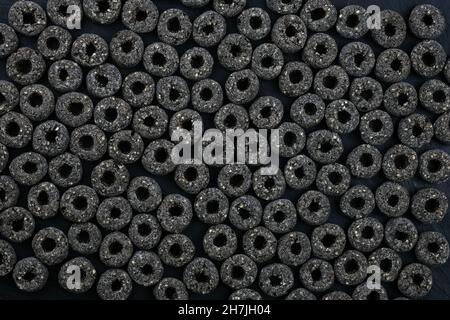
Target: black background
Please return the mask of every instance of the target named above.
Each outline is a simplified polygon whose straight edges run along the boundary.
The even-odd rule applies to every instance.
[[[50,276],[48,283],[42,291],[30,294],[18,291],[10,275],[0,278],[0,299],[96,299],[95,285],[87,294],[76,295],[70,294],[59,287],[57,280],[59,266],[49,268]],[[332,0],[338,9],[350,4],[358,4],[364,7],[375,4],[384,9],[396,10],[406,18],[415,5],[425,3],[433,4],[442,10],[448,22],[450,19],[450,3],[446,0]],[[450,299],[450,261],[444,265],[433,269],[433,288],[426,299]],[[108,42],[116,32],[125,29],[119,19],[115,24],[105,26],[94,24],[86,17],[82,22],[82,30],[71,31],[74,38],[85,32],[100,34]],[[277,97],[285,104],[284,121],[289,121],[289,109],[294,99],[281,95],[276,81],[261,81],[259,96],[272,95]],[[192,239],[196,246],[196,256],[205,256],[202,246],[202,238],[208,226],[202,224],[194,217],[192,224],[183,232]],[[212,9],[212,4],[199,9],[185,8],[178,0],[153,0],[160,12],[170,8],[180,8],[190,16],[191,21],[204,11]],[[193,201],[194,197],[188,195],[177,187],[171,175],[164,177],[154,177],[160,185],[164,194],[181,193]],[[70,224],[59,216],[45,221],[36,219],[36,231],[47,226],[55,226],[67,233]],[[450,240],[450,219],[448,215],[439,225],[424,225],[414,220],[419,230],[434,230],[444,233]],[[221,284],[217,289],[210,294],[203,296],[191,294],[191,299],[227,299],[232,291]],[[338,162],[345,163],[346,155],[351,149],[363,141],[354,133],[343,137],[345,153]],[[332,199],[333,209],[329,222],[338,224],[347,229],[351,221],[336,210],[336,199]],[[152,289],[135,285],[130,299],[153,299]],[[32,256],[31,239],[21,244],[14,245],[19,259]],[[380,174],[370,180],[352,179],[352,184],[367,184],[373,191],[385,178]],[[0,0],[0,23],[7,23],[8,10],[14,0]],[[212,78],[223,84],[229,73],[216,62]],[[414,179],[403,183],[411,193],[428,185],[419,179]],[[176,277],[182,280],[182,268],[165,267],[164,277]],[[128,167],[131,177],[149,174],[138,163]],[[82,183],[89,185],[89,179],[92,168],[99,162],[89,163],[84,162],[84,177]],[[100,262],[97,255],[87,256],[94,264],[99,275],[107,269]],[[419,40],[409,36],[401,48],[408,53]],[[141,35],[146,45],[158,40],[155,31]],[[438,41],[450,52],[448,27]],[[227,33],[237,33],[236,18],[227,19]],[[20,36],[20,46],[34,47],[36,39]],[[385,284],[391,299],[401,295],[394,284]],[[300,192],[287,189],[285,196],[295,203],[300,196]],[[383,49],[372,41],[367,34],[361,41],[371,44],[377,55]],[[265,7],[265,0],[247,0],[247,7]],[[26,207],[26,197],[28,188],[22,188],[18,205]],[[191,40],[177,48],[179,55],[196,44]],[[312,228],[299,221],[295,229],[305,232],[310,235]],[[426,147],[423,151],[434,148],[442,148],[450,153],[450,148],[440,145],[434,139],[432,144]],[[445,183],[436,186],[450,197],[450,183]],[[0,60],[0,79],[6,79],[5,60]],[[212,127],[212,115],[202,114],[206,128]],[[211,180],[209,187],[216,185],[217,169],[210,169]],[[399,142],[394,136],[388,143],[379,148],[383,152],[389,147]],[[10,159],[25,151],[31,151],[29,147],[21,150],[10,149]],[[341,38],[334,32],[329,33],[337,40],[340,48],[348,41]],[[424,80],[412,75],[410,81],[418,88]],[[414,261],[413,255],[409,253],[402,256],[404,264]],[[124,78],[128,73],[144,69],[140,64],[136,69],[121,70]],[[299,60],[299,54],[286,55],[286,61]],[[298,268],[293,268],[296,281],[294,288],[301,286],[298,280]],[[384,222],[387,219],[376,211],[372,215]],[[45,8],[46,0],[33,0]],[[336,284],[332,289],[350,291]],[[278,16],[267,10],[271,16],[273,23]],[[78,256],[76,252],[70,251],[69,258]],[[252,42],[254,48],[265,40]],[[210,51],[217,61],[214,47]],[[287,160],[281,159],[281,169]],[[409,212],[405,215],[413,220]],[[8,175],[8,168],[2,173]],[[42,83],[47,84],[44,76]],[[428,114],[434,120],[435,116]],[[396,125],[399,119],[394,119]],[[127,232],[126,227],[122,232]],[[168,112],[169,116],[174,113]]]

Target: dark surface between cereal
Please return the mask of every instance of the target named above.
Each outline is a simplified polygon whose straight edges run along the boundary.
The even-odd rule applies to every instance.
[[[363,0],[351,2],[340,0],[294,0],[291,4],[278,0],[155,0],[102,1],[103,13],[95,11],[97,0],[84,1],[82,29],[67,32],[58,5],[80,4],[78,0],[34,0],[48,15],[9,12],[14,0],[0,2],[0,138],[0,210],[0,298],[11,299],[286,299],[290,300],[392,298],[450,299],[448,247],[450,220],[443,212],[447,210],[449,158],[437,150],[450,153],[449,104],[450,68],[444,53],[450,53],[449,33],[450,5],[441,0]],[[205,128],[282,128],[280,171],[274,176],[261,176],[253,165],[209,166],[175,166],[170,159],[170,131],[187,124],[184,120],[200,119]],[[372,4],[400,13],[383,15],[383,25],[390,24],[378,32],[350,28],[361,24],[352,15],[358,8],[348,7],[340,17],[340,9],[352,4],[365,8]],[[369,291],[360,272],[351,271],[378,262],[382,270],[382,291]],[[80,266],[85,275],[79,290],[68,289],[64,271],[72,264]],[[441,15],[433,10],[430,18],[438,25],[431,31],[429,17],[420,19],[424,8],[411,9],[422,3],[435,4],[447,21],[443,32]],[[130,45],[118,31],[127,30],[136,40]],[[346,103],[328,109],[332,100],[347,99]],[[366,185],[373,193],[358,197],[363,191]],[[400,143],[409,147],[390,149]],[[350,42],[367,43],[345,47]],[[369,77],[356,82],[354,77]]]

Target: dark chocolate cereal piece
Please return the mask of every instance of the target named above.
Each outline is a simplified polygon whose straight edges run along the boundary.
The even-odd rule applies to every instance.
[[[370,217],[360,219],[356,220],[348,227],[347,233],[349,242],[353,248],[362,252],[371,252],[380,246],[383,240],[384,234],[384,229],[382,223],[378,219]]]
[[[443,192],[438,190],[434,188],[425,188],[421,189],[413,195],[411,202],[411,212],[419,221],[430,224],[434,223],[438,223],[443,220],[443,219],[447,213],[448,205],[448,201],[447,196]]]
[[[99,101],[94,110],[94,122],[98,127],[106,132],[117,132],[127,127],[131,122],[133,116],[131,107],[128,103],[121,99],[116,97],[108,97]]]
[[[406,213],[409,207],[410,197],[407,189],[401,185],[397,183],[391,182],[385,182],[377,188],[375,193],[375,197],[378,209],[388,217],[398,217]]]
[[[71,49],[72,41],[72,37],[69,31],[61,27],[57,26],[48,26],[39,36],[37,42],[37,48],[40,53],[47,59],[53,61],[59,60],[67,56]]]
[[[161,139],[150,142],[144,152],[143,156],[141,160],[144,169],[150,173],[157,175],[165,175],[171,172],[175,169],[175,165],[171,159],[171,154],[174,144],[170,141]]]
[[[297,222],[297,215],[296,208],[290,200],[286,199],[279,199],[268,203],[264,209],[263,220],[265,226],[270,230],[275,233],[279,233],[283,234],[289,232],[293,230]]]
[[[269,14],[261,8],[254,7],[245,10],[238,16],[237,21],[237,27],[240,33],[252,40],[260,40],[267,36],[270,32],[271,28],[271,20]]]
[[[447,112],[439,116],[434,123],[435,135],[436,138],[441,142],[446,144],[450,144],[450,113]]]
[[[297,203],[297,211],[300,218],[305,222],[310,225],[318,226],[326,222],[330,214],[331,206],[328,197],[321,192],[313,190],[309,190],[301,195]]]
[[[118,68],[111,64],[106,63],[95,68],[89,71],[86,77],[86,86],[89,93],[93,96],[97,98],[103,98],[110,97],[114,95],[120,90],[122,83],[122,77],[120,72]]]
[[[211,113],[215,112],[222,106],[223,102],[223,91],[221,85],[216,81],[212,79],[204,79],[197,82],[192,86],[191,93],[191,102],[194,109],[200,112]]]
[[[417,241],[418,237],[418,232],[415,226],[412,221],[403,217],[398,218],[393,218],[387,221],[385,225],[385,240],[386,244],[394,250],[398,252],[405,252],[409,251],[413,249]]]
[[[411,69],[411,62],[409,57],[407,53],[400,49],[387,49],[378,55],[375,67],[375,76],[380,80],[390,83],[398,82],[403,81],[409,77]]]
[[[249,69],[244,69],[244,70],[233,72],[227,79],[225,83],[225,91],[228,98],[232,103],[238,104],[242,104],[249,103],[257,97],[259,91],[260,85],[259,79],[253,71]]]
[[[308,38],[302,52],[302,59],[310,66],[316,69],[320,69],[325,68],[331,65],[336,58],[338,54],[338,47],[336,41],[329,35],[325,33],[317,33]]]
[[[66,190],[61,197],[60,208],[61,213],[63,217],[67,220],[74,222],[86,222],[93,218],[96,212],[99,203],[99,199],[94,189],[84,185],[77,185]]]
[[[113,160],[109,159],[102,162],[97,165],[93,169],[91,173],[91,185],[99,195],[107,197],[117,196],[123,193],[127,188],[130,179],[128,170],[126,166]]]
[[[153,215],[147,214],[138,214],[133,217],[129,226],[128,232],[128,236],[135,246],[141,249],[149,250],[155,247],[159,242],[162,234],[162,230],[157,219]]]
[[[164,110],[157,106],[152,105],[141,108],[133,114],[133,119],[132,124],[134,131],[140,134],[142,138],[153,140],[162,136],[166,130],[168,123],[168,117]]]
[[[339,196],[345,193],[350,186],[351,178],[349,170],[344,166],[338,163],[333,163],[322,166],[317,175],[316,181],[316,185],[319,190],[325,194],[331,196]]]
[[[109,267],[121,267],[125,265],[130,259],[133,253],[133,246],[129,238],[124,234],[120,232],[112,232],[105,236],[100,246],[99,251],[99,255],[101,262],[105,265]]]
[[[79,183],[82,178],[83,170],[80,158],[70,153],[64,153],[60,155],[55,157],[50,161],[49,166],[48,174],[53,183],[61,187],[69,187]]]
[[[158,207],[162,200],[162,193],[161,189],[159,185],[155,180],[150,177],[143,176],[139,176],[132,179],[128,187],[127,193],[127,197],[130,203],[134,210],[138,212],[147,213],[154,210]]]
[[[99,278],[97,285],[97,293],[100,299],[105,300],[126,300],[132,292],[133,286],[132,280],[126,271],[119,269],[107,269]]]
[[[245,194],[249,189],[252,183],[251,176],[252,174],[248,167],[244,164],[230,164],[223,167],[220,171],[217,178],[218,187],[227,195],[231,197],[237,197]]]
[[[325,113],[325,120],[328,128],[333,131],[337,132],[339,134],[344,134],[349,133],[353,131],[358,127],[359,121],[359,113],[357,109],[353,103],[349,101],[344,99],[332,101],[327,107]]]
[[[0,24],[0,36],[3,40],[3,41],[0,45],[0,58],[4,58],[8,56],[12,53],[17,50],[19,43],[19,41],[18,37],[13,28],[12,28],[8,25],[1,23]]]
[[[311,244],[312,252],[315,257],[326,260],[330,260],[335,258],[341,255],[345,247],[346,241],[346,236],[344,231],[341,227],[335,224],[327,223],[315,228],[311,235]]]
[[[359,111],[364,112],[371,111],[379,108],[383,101],[383,90],[382,86],[379,82],[374,79],[370,77],[363,77],[354,79],[350,87],[349,92],[350,100],[354,103],[356,107]]]
[[[314,78],[314,90],[317,95],[324,99],[330,100],[334,100],[342,98],[348,90],[350,83],[348,75],[345,70],[341,67],[336,65],[331,66],[321,70],[317,72]]]
[[[110,157],[119,162],[125,164],[129,164],[137,162],[141,157],[143,153],[144,149],[144,143],[140,135],[130,130],[123,130],[119,131],[112,135],[108,143],[108,150]]]
[[[366,76],[370,73],[375,65],[376,59],[374,52],[370,46],[362,42],[351,42],[343,46],[339,54],[339,63],[345,70],[349,75],[357,77]]]
[[[294,122],[284,122],[278,127],[280,140],[279,143],[279,152],[280,156],[285,157],[291,157],[296,155],[302,151],[305,145],[306,141],[306,136],[305,132],[301,126]]]
[[[184,78],[191,80],[199,80],[204,79],[210,76],[213,70],[214,64],[214,60],[212,56],[206,49],[199,47],[194,47],[184,52],[180,59],[180,72]]]
[[[186,82],[183,78],[176,76],[171,76],[162,78],[157,82],[156,91],[156,97],[161,106],[166,109],[172,111],[178,111],[187,107],[190,99],[190,91],[188,86]]]
[[[128,225],[132,217],[132,209],[129,202],[125,198],[121,197],[111,197],[106,199],[100,203],[96,215],[96,219],[100,226],[110,231],[119,230],[123,228]]]
[[[13,269],[17,261],[17,259],[16,254],[14,249],[7,241],[1,240],[0,241],[0,274],[1,277],[5,276],[10,273]]]
[[[136,251],[128,263],[128,272],[133,281],[142,286],[147,287],[153,286],[159,282],[162,278],[164,272],[164,268],[162,263],[160,259],[157,254],[147,251]]]
[[[283,296],[291,289],[294,284],[294,277],[291,269],[287,266],[283,264],[277,263],[273,263],[262,268],[259,277],[259,286],[263,292],[270,296],[275,297]]]
[[[128,0],[123,4],[122,13],[122,23],[129,29],[135,32],[140,33],[148,33],[154,30],[156,27],[159,15],[158,9],[154,3],[150,0]]]
[[[46,158],[40,154],[35,152],[26,152],[19,155],[10,162],[9,170],[11,175],[19,184],[27,186],[31,186],[36,184],[42,180],[47,173],[48,169],[48,164]]]
[[[143,58],[143,64],[145,69],[153,76],[162,77],[166,77],[174,74],[178,68],[179,64],[179,56],[175,48],[168,44],[161,42],[154,42],[146,47]]]
[[[230,18],[235,16],[242,12],[246,5],[246,0],[212,0],[214,10],[225,17]]]
[[[312,31],[319,32],[323,32],[328,30],[332,28],[335,24],[337,20],[337,11],[335,7],[331,1],[327,0],[307,0],[302,9],[300,13],[300,16],[305,23],[308,29]]]
[[[279,124],[282,119],[284,112],[284,108],[282,102],[278,99],[274,97],[270,96],[262,96],[255,100],[251,105],[249,109],[249,115],[251,120],[255,126],[261,129],[266,129],[273,128]]]
[[[47,3],[46,10],[50,20],[54,24],[61,27],[68,28],[70,23],[68,23],[68,17],[73,14],[73,10],[71,6],[75,6],[79,8],[78,12],[81,19],[83,15],[81,0],[48,0]]]
[[[224,17],[220,14],[211,10],[204,12],[200,15],[194,20],[193,25],[192,37],[195,42],[199,45],[203,47],[209,47],[217,45],[223,38],[226,33],[226,22]]]
[[[423,83],[419,90],[419,98],[422,105],[425,109],[433,113],[440,114],[446,112],[450,109],[450,87],[443,82],[437,79],[433,79],[427,81]]]
[[[361,252],[354,250],[347,250],[335,260],[334,264],[334,268],[336,280],[342,284],[347,285],[356,285],[364,281],[367,276],[367,271],[368,263],[366,258]]]
[[[62,265],[58,274],[58,281],[61,287],[68,292],[77,294],[84,293],[90,290],[94,284],[97,276],[97,272],[95,268],[91,262],[87,258],[83,257],[78,257],[68,261]],[[82,276],[84,277],[80,277],[80,283],[74,283],[73,276],[77,274],[77,268]]]
[[[159,244],[158,249],[158,254],[164,264],[175,267],[181,267],[185,265],[193,259],[195,251],[195,247],[192,241],[186,235],[180,234],[169,234],[163,238]]]
[[[21,96],[20,94],[19,96],[19,91],[16,86],[12,83],[8,81],[0,80],[0,114],[4,114],[14,109],[19,103]]]
[[[348,5],[340,10],[339,13],[336,25],[336,30],[341,36],[345,38],[356,39],[360,38],[366,34],[369,30],[368,26],[368,22],[369,15],[365,8],[357,5]]]
[[[352,294],[353,301],[354,300],[388,300],[388,295],[386,290],[382,285],[378,288],[369,288],[366,282],[363,282],[355,288]]]
[[[229,209],[229,203],[228,199],[222,191],[216,188],[208,188],[201,191],[196,197],[194,204],[194,208],[196,215],[202,223],[212,224],[216,224],[221,223],[227,218]]]
[[[255,227],[259,225],[262,218],[262,212],[263,210],[260,202],[257,198],[250,195],[245,195],[235,199],[231,204],[229,212],[229,219],[232,225],[238,229],[243,230],[247,230]]]
[[[208,186],[210,180],[210,176],[208,167],[204,164],[180,164],[176,167],[174,178],[175,182],[181,189],[190,194],[198,194],[202,190]]]
[[[87,222],[89,223],[75,223],[71,225],[69,229],[67,234],[69,243],[71,249],[79,253],[84,254],[92,254],[98,251],[98,247],[99,248],[102,241],[102,235],[100,230],[95,224]]]
[[[419,235],[419,238],[415,248],[415,254],[418,260],[423,263],[427,265],[434,266],[442,265],[448,260],[449,254],[449,246],[448,242],[443,234],[439,232],[424,232]]]
[[[353,300],[353,299],[348,293],[341,291],[332,291],[322,296],[322,300],[329,301],[335,301],[344,300],[342,301],[349,300]]]
[[[262,300],[262,298],[260,294],[256,291],[252,289],[244,288],[246,289],[240,289],[235,291],[231,294],[230,295],[229,299],[232,300]]]
[[[262,167],[253,173],[252,181],[253,189],[256,195],[261,199],[269,201],[274,200],[280,198],[284,194],[286,186],[284,175],[280,169],[277,170],[276,174],[268,175],[263,175]]]
[[[381,46],[387,48],[399,47],[403,42],[406,38],[407,28],[404,18],[400,14],[395,11],[389,10],[384,10],[380,12],[381,16],[381,28],[377,28],[371,29],[371,35],[373,40]]]
[[[392,136],[394,132],[394,125],[392,119],[388,113],[382,110],[374,110],[364,114],[361,118],[359,128],[360,134],[363,141],[369,144],[374,145],[381,145],[387,142]]]
[[[72,59],[79,64],[84,67],[93,67],[98,66],[104,63],[108,57],[109,53],[109,47],[107,42],[103,38],[96,34],[86,33],[81,35],[73,42],[71,52]]]
[[[153,294],[157,300],[189,300],[189,294],[185,285],[183,282],[175,278],[171,278],[167,277],[162,279],[153,289]]]
[[[41,219],[47,219],[53,217],[58,213],[59,207],[60,194],[56,186],[49,182],[43,182],[39,184],[32,187],[29,191],[27,196],[27,200],[28,208],[33,215]]]
[[[382,155],[380,151],[376,148],[368,144],[361,144],[353,149],[348,155],[346,163],[352,175],[359,178],[366,178],[366,179],[374,177],[381,169],[382,161]]]
[[[281,262],[291,266],[299,266],[306,262],[309,258],[311,253],[311,246],[310,241],[307,235],[301,232],[295,232],[291,232],[284,235],[278,240],[278,244],[277,255]]]
[[[7,76],[15,82],[19,84],[24,86],[33,84],[39,81],[43,76],[45,72],[46,67],[46,63],[41,54],[34,50],[26,47],[22,47],[8,57],[6,63],[6,72]]]
[[[305,288],[313,292],[322,292],[326,291],[333,285],[335,278],[333,267],[329,262],[321,259],[312,258],[305,263],[300,267],[299,276],[301,282]]]
[[[287,53],[295,53],[299,51],[304,47],[307,37],[307,31],[306,26],[302,19],[297,15],[291,14],[280,16],[274,23],[271,33],[272,42],[284,52]]]
[[[32,248],[36,256],[40,261],[49,266],[62,263],[68,256],[69,248],[68,240],[65,234],[60,230],[56,228],[52,227],[48,227],[38,231],[34,236],[32,242]]]
[[[220,269],[220,277],[224,284],[233,289],[241,289],[249,286],[253,284],[257,277],[258,269],[256,263],[251,259],[247,256],[243,254],[237,254],[230,257],[223,262]]]
[[[385,92],[383,102],[384,109],[390,114],[394,116],[406,116],[414,112],[418,104],[418,95],[416,90],[414,86],[409,83],[405,82],[399,82],[391,85]]]
[[[321,98],[317,94],[306,93],[295,100],[290,109],[290,118],[304,128],[310,128],[315,126],[319,124],[322,120],[324,116],[325,112],[325,104]]]
[[[99,160],[107,151],[107,140],[105,134],[98,126],[92,124],[88,124],[83,126],[76,128],[72,131],[71,137],[70,148],[71,152],[80,157],[82,160],[93,161]]]
[[[337,133],[327,130],[320,130],[312,132],[308,136],[306,142],[306,148],[309,155],[313,160],[321,164],[325,164],[332,163],[338,160],[343,153],[344,149],[342,141],[340,137]]]
[[[369,255],[368,262],[369,266],[376,266],[380,268],[380,274],[381,280],[387,282],[391,282],[397,279],[399,273],[402,267],[402,260],[400,255],[395,251],[389,248],[381,247]]]
[[[292,61],[285,64],[278,79],[279,88],[283,94],[289,97],[296,97],[305,94],[311,88],[313,80],[313,74],[311,69],[306,63],[296,61]]]
[[[251,68],[256,74],[260,79],[271,80],[277,77],[281,73],[284,63],[284,57],[282,51],[278,47],[273,44],[269,43],[264,43],[255,48],[253,52]]]
[[[266,0],[266,6],[272,11],[279,14],[296,14],[300,9],[302,5],[302,0]]]
[[[260,227],[255,228],[248,231],[243,235],[242,242],[242,246],[245,253],[256,262],[259,263],[265,262],[271,259],[275,256],[277,248],[277,240],[271,231],[264,227]]]
[[[398,125],[397,133],[400,141],[405,145],[409,147],[417,149],[425,146],[430,143],[434,133],[433,125],[426,115],[421,114],[417,113],[413,113],[413,114],[401,119]]]
[[[28,239],[32,236],[35,229],[35,221],[33,217],[29,211],[21,207],[10,207],[0,213],[0,233],[5,239],[15,243],[19,243],[24,241]]]
[[[155,94],[155,83],[152,77],[148,74],[144,72],[133,72],[128,75],[124,80],[122,84],[122,95],[125,101],[127,101],[131,106],[139,108],[144,106],[151,105]]]
[[[422,264],[416,263],[411,263],[403,268],[399,275],[397,283],[398,288],[402,294],[409,298],[422,298],[428,294],[432,287],[433,280],[432,275],[432,271],[426,266]]]
[[[12,148],[21,148],[25,147],[29,143],[32,138],[33,125],[27,117],[22,114],[11,111],[1,116],[0,121],[0,142],[6,146]]]
[[[183,11],[179,9],[173,9],[173,8],[165,11],[160,14],[157,27],[157,33],[160,40],[171,45],[177,46],[182,44],[186,42],[190,37],[192,32],[192,24],[188,15]]]
[[[123,30],[116,33],[112,38],[109,45],[110,49],[111,57],[117,66],[125,68],[132,68],[138,65],[142,59],[144,51],[144,43],[142,39],[139,35],[132,31],[128,30]]]
[[[288,160],[285,166],[284,170],[284,174],[287,184],[292,188],[298,190],[306,189],[314,182],[316,177],[317,171],[316,165],[313,160],[308,157],[304,155],[298,155]]]
[[[184,268],[183,275],[183,281],[188,289],[195,293],[200,294],[207,294],[213,291],[218,286],[220,277],[217,269],[215,265],[209,259],[203,258],[195,258]]]
[[[447,59],[447,55],[445,50],[442,45],[437,42],[433,40],[429,40],[418,43],[412,50],[411,53],[411,59],[413,70],[421,76],[426,78],[430,78],[435,76],[439,74],[443,69],[445,65]]]
[[[72,91],[76,91],[81,85],[83,80],[83,73],[81,67],[76,63],[70,60],[60,60],[53,63],[49,68],[47,72],[48,74],[48,81],[52,88],[59,92],[64,93]]]
[[[39,35],[46,26],[47,22],[47,18],[46,13],[42,7],[38,4],[32,1],[24,1],[20,0],[13,3],[9,9],[8,16],[8,24],[14,28],[17,32],[21,34],[29,37]]]
[[[110,0],[83,0],[83,11],[86,16],[96,23],[104,25],[107,24],[111,24],[117,20],[121,12],[122,5],[122,1]]]
[[[0,143],[0,173],[5,169],[7,164],[8,164],[9,158],[9,153],[8,148],[4,145]]]
[[[341,197],[340,202],[340,208],[343,213],[349,217],[355,219],[359,219],[367,216],[372,213],[375,207],[375,198],[371,190],[367,186],[363,185],[357,185],[352,187]]]
[[[90,97],[82,93],[76,92],[70,92],[60,96],[57,100],[55,108],[55,114],[59,121],[70,127],[79,127],[81,126],[91,119],[93,112],[94,106],[92,101]]]
[[[4,194],[4,197],[0,197],[0,209],[1,211],[5,209],[16,205],[19,197],[19,188],[16,182],[8,175],[1,175],[0,178],[0,194]]]
[[[450,173],[450,156],[445,151],[437,149],[432,149],[421,154],[419,160],[419,173],[422,178],[426,181],[432,183],[439,183],[447,181],[449,177]]]
[[[223,224],[219,224],[210,227],[205,233],[203,237],[203,247],[207,255],[212,259],[217,261],[221,261],[226,259],[233,255],[236,251],[238,243],[237,244],[238,239],[236,234],[232,228],[227,225]]]
[[[38,125],[34,130],[32,144],[34,150],[40,153],[45,156],[53,157],[62,153],[68,148],[70,140],[70,135],[66,127],[62,124],[54,120],[49,120]]]
[[[157,217],[163,229],[169,232],[176,233],[182,232],[189,224],[192,218],[192,205],[189,199],[179,194],[169,194],[164,198],[159,207],[157,211]]]
[[[397,144],[399,145],[395,145],[386,151],[383,158],[382,167],[384,173],[387,178],[395,182],[400,182],[408,180],[414,176],[418,167],[419,162],[417,154],[414,150],[402,144]]]
[[[42,290],[47,282],[49,274],[46,266],[34,257],[27,257],[17,262],[14,268],[12,276],[15,283],[18,289],[22,291],[29,292],[34,292]]]
[[[417,37],[423,39],[433,39],[438,38],[442,34],[445,29],[446,24],[446,20],[444,16],[440,10],[434,6],[430,4],[422,4],[416,6],[411,12],[409,18],[409,27],[412,33]]]

